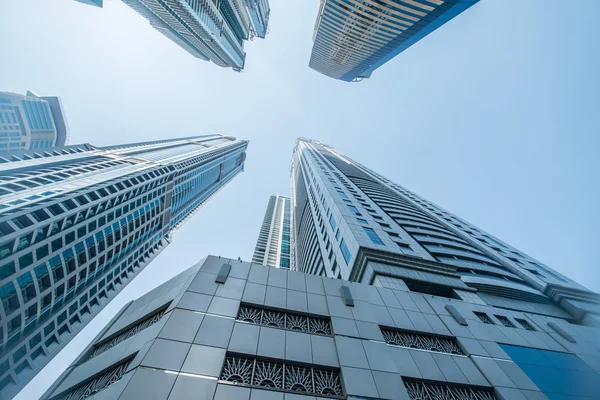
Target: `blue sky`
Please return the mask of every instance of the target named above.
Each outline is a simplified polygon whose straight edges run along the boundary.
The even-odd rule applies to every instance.
[[[104,10],[65,0],[0,0],[1,76],[0,89],[22,93],[30,89],[42,95],[61,95],[71,130],[71,141],[105,145],[216,132],[250,140],[245,172],[239,176],[175,234],[173,243],[147,268],[38,375],[17,399],[36,399],[125,303],[211,254],[250,259],[270,193],[289,194],[289,167],[294,140],[300,136],[320,140],[507,242],[596,291],[600,291],[600,273],[594,253],[599,238],[600,134],[600,57],[598,49],[600,1],[578,0],[576,4],[559,0],[483,0],[376,71],[372,78],[356,84],[335,81],[307,68],[318,0],[271,0],[271,28],[267,39],[247,43],[246,68],[242,74],[197,60],[154,30],[145,20],[118,0],[105,0]]]

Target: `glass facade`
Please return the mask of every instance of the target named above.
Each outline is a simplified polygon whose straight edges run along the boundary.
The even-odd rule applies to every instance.
[[[597,399],[600,393],[600,375],[574,354],[503,344],[499,345],[550,400],[585,400]]]
[[[349,82],[368,77],[376,69],[477,2],[476,0],[424,1],[425,0],[397,1],[359,2],[352,0],[322,0],[315,26],[314,43],[309,65],[313,69],[333,78]]]
[[[64,147],[43,155],[34,151],[16,154],[9,159],[0,157],[0,271],[2,278],[0,297],[2,301],[0,335],[2,342],[0,363],[8,361],[12,369],[0,377],[0,391],[14,391],[27,382],[16,372],[23,362],[22,370],[38,370],[45,364],[35,357],[46,356],[45,363],[144,267],[168,244],[167,238],[226,183],[243,170],[247,142],[219,135],[208,135],[192,138],[100,148],[88,145]]]
[[[19,151],[33,149],[47,149],[57,146],[62,146],[68,141],[68,131],[63,110],[59,99],[55,97],[41,97],[29,91],[25,96],[6,92],[0,92],[0,151]]]
[[[253,262],[273,267],[287,269],[291,269],[291,236],[290,227],[291,223],[290,204],[290,198],[277,195],[270,198],[261,229],[254,252],[253,258]]]
[[[222,67],[229,67],[240,72],[244,67],[245,59],[244,42],[250,38],[252,27],[258,25],[258,29],[262,33],[257,36],[264,38],[269,9],[267,0],[234,0],[222,0],[217,2],[210,0],[167,0],[158,2],[146,0],[124,0],[125,3],[149,21],[152,26],[195,57],[206,61],[210,61]]]

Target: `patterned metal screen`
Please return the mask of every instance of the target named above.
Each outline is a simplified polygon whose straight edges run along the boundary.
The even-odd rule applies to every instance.
[[[513,323],[505,316],[497,315],[494,316],[506,327],[514,328],[515,327]]]
[[[112,368],[103,374],[84,384],[76,388],[57,398],[56,400],[82,400],[92,396],[97,393],[120,380],[125,373],[131,361],[131,357],[126,361]]]
[[[137,324],[116,336],[109,340],[101,344],[95,346],[93,351],[90,355],[87,360],[91,359],[115,346],[121,342],[135,335],[141,331],[153,325],[162,319],[168,306],[161,310],[151,315]]]
[[[264,360],[229,354],[228,353],[220,376],[220,380],[244,385],[268,388],[283,391],[334,397],[343,397],[343,393],[339,370],[327,369],[291,364],[287,362]]]
[[[402,379],[411,400],[416,400],[497,400],[491,389],[478,388],[474,387],[462,387],[450,385],[443,383],[435,384],[412,380]]]
[[[483,323],[490,324],[494,325],[494,323],[488,315],[484,313],[478,312],[474,312],[474,313]]]
[[[237,318],[238,320],[262,325],[309,333],[326,335],[331,336],[332,332],[329,320],[328,319],[305,316],[300,314],[263,309],[246,305],[241,305]]]
[[[381,330],[385,341],[389,344],[405,347],[432,351],[436,352],[463,355],[463,353],[457,343],[455,338],[411,332],[381,327]]]
[[[536,331],[536,329],[527,321],[523,319],[519,319],[515,318],[516,321],[525,329],[531,331]]]

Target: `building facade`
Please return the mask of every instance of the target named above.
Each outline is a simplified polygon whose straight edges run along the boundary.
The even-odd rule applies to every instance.
[[[270,196],[270,198],[251,262],[278,268],[290,269],[291,262],[290,229],[291,224],[290,205],[290,198],[279,195]]]
[[[365,167],[327,145],[300,138],[294,150],[292,172],[292,205],[296,248],[295,267],[302,272],[345,279],[382,287],[413,291],[507,309],[532,312],[565,319],[592,326],[600,326],[600,296],[517,249]]]
[[[370,77],[371,73],[385,63],[480,0],[448,0],[444,1],[418,0],[367,1],[341,0],[322,0],[315,24],[313,39],[314,43],[309,65],[313,69],[335,79],[351,82]]]
[[[270,13],[270,8],[268,0],[245,0],[252,21],[253,31],[255,35],[261,38],[265,38],[267,33],[268,28],[268,24]]]
[[[28,90],[25,96],[7,92],[0,92],[0,152],[24,150],[47,149],[57,146],[63,146],[67,143],[69,136],[69,131],[61,100],[57,97],[42,97]]]
[[[563,319],[532,313],[514,311],[401,289],[391,289],[302,273],[213,256],[209,256],[198,264],[124,307],[41,398],[45,400],[115,399],[176,400],[313,400],[324,398],[357,400],[374,399],[419,400],[501,400],[596,399],[600,384],[600,358],[598,354],[598,329],[569,323]]]
[[[222,67],[229,67],[240,72],[244,67],[245,61],[244,42],[250,38],[252,21],[248,8],[244,0],[166,0],[162,1],[152,0],[122,0],[129,6],[149,21],[152,26],[195,57],[206,61],[210,61]]]
[[[193,137],[106,147],[95,147],[88,144],[36,151],[12,152],[0,157],[0,297],[2,304],[0,311],[0,399],[10,399],[81,329],[170,242],[173,232],[234,177],[243,170],[247,142],[215,134]]]

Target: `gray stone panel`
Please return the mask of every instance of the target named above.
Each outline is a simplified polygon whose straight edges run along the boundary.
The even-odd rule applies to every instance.
[[[290,310],[297,311],[304,313],[308,313],[307,295],[306,292],[302,292],[288,289],[286,292],[286,309]]]
[[[390,346],[389,349],[390,355],[395,363],[399,374],[402,376],[413,378],[423,378],[416,364],[411,355],[411,352],[407,349],[402,348],[393,346]]]
[[[312,353],[313,363],[318,365],[335,367],[339,367],[339,362],[337,354],[335,342],[333,338],[319,335],[310,335],[312,349]]]
[[[343,301],[341,297],[335,296],[327,295],[327,302],[329,310],[331,316],[353,319],[353,315],[350,307],[346,306]]]
[[[192,311],[176,309],[171,312],[171,315],[158,336],[161,338],[185,342],[191,343],[196,335],[204,317],[204,314]]]
[[[265,306],[277,308],[281,309],[285,309],[287,304],[286,296],[286,289],[279,287],[271,286],[267,286],[265,300]]]
[[[334,334],[339,335],[350,336],[355,337],[359,337],[359,333],[354,319],[343,318],[335,317],[331,317],[331,322]]]
[[[312,363],[312,348],[309,334],[290,331],[285,331],[286,338],[285,345],[285,359],[287,360],[308,363]]]
[[[371,340],[375,340],[379,341],[384,342],[384,338],[379,325],[374,323],[359,321],[355,321],[358,329],[358,336],[363,339]]]
[[[313,275],[305,275],[306,284],[307,292],[310,293],[321,295],[325,295],[324,287],[323,284],[323,280],[321,277]]]
[[[439,368],[437,364],[433,358],[432,354],[428,352],[415,350],[409,350],[409,351],[421,374],[424,379],[432,380],[437,381],[446,381],[445,377]]]
[[[262,326],[260,329],[258,347],[257,354],[261,356],[281,359],[285,359],[286,345],[286,333],[284,330]]]
[[[219,284],[215,283],[215,275],[202,272],[199,272],[193,280],[187,290],[193,292],[209,295],[214,295],[217,289]]]
[[[432,356],[438,367],[448,382],[458,383],[465,384],[469,384],[469,382],[456,363],[454,359],[459,357],[442,354],[438,354],[432,353]]]
[[[177,305],[177,307],[194,311],[205,312],[207,311],[211,301],[212,301],[212,296],[188,291],[184,293],[181,299]]]
[[[250,396],[250,400],[284,400],[284,393],[280,392],[273,391],[261,389],[252,389],[251,392]],[[291,275],[293,274],[288,274]]]
[[[201,325],[194,339],[194,343],[212,346],[216,347],[227,348],[233,329],[235,321],[233,318],[210,315],[206,315],[203,320]]]
[[[342,374],[347,394],[350,395],[362,396],[375,398],[379,398],[379,394],[372,374],[369,369],[364,369],[342,366]]]
[[[508,376],[493,359],[489,358],[477,357],[473,357],[473,360],[477,366],[487,379],[493,386],[499,386],[510,387],[515,388],[516,386]]]
[[[256,284],[257,283],[248,282],[246,284],[242,298],[242,302],[249,303],[260,305],[262,306],[264,303],[266,291],[266,285]]]
[[[179,375],[177,378],[169,396],[167,400],[212,400],[217,386],[217,380],[203,378],[201,377]]]
[[[236,300],[241,300],[244,290],[246,282],[245,280],[229,277],[224,284],[219,285],[215,294],[216,296],[228,298]]]
[[[347,337],[337,336],[335,339],[338,357],[339,357],[340,365],[345,366],[367,369],[370,367],[363,349],[361,340]]]
[[[297,273],[288,273],[287,276],[287,288],[293,290],[299,291],[306,292],[306,287],[305,274]]]
[[[166,400],[176,380],[176,375],[172,374],[168,374],[162,371],[144,368],[137,368],[132,377],[119,399],[120,400],[137,400],[141,399],[148,400]]]
[[[240,301],[232,299],[224,298],[215,296],[212,301],[208,309],[208,313],[213,314],[231,317],[236,317],[238,312],[239,308]]]
[[[228,349],[229,351],[247,354],[256,355],[260,330],[260,326],[244,323],[236,322],[233,330]]]
[[[311,293],[307,293],[307,300],[308,310],[309,314],[324,316],[329,316],[329,310],[327,304],[326,297],[324,296]]]
[[[218,384],[216,392],[213,400],[250,400],[250,395],[251,389],[243,387],[226,384]]]
[[[396,373],[391,373],[379,371],[372,371],[372,373],[380,399],[407,400],[411,400],[403,384],[400,376]]]
[[[471,358],[460,357],[456,357],[454,360],[470,384],[480,386],[490,386],[490,384],[477,367],[473,362]]]
[[[390,354],[388,345],[381,343],[364,340],[363,339],[362,344],[371,370],[375,370],[394,373],[398,372],[396,365]]]
[[[269,268],[269,273],[268,280],[267,284],[270,286],[274,286],[279,287],[285,289],[287,288],[287,277],[288,273],[287,270],[278,268]]]
[[[181,371],[184,372],[214,377],[219,377],[224,362],[226,351],[225,349],[207,346],[197,345],[192,345],[182,366]]]
[[[170,370],[175,371],[179,371],[192,344],[162,339],[156,339],[142,361],[141,365],[144,366]]]
[[[250,282],[265,285],[267,284],[269,268],[261,265],[252,264],[248,277],[248,282]]]

